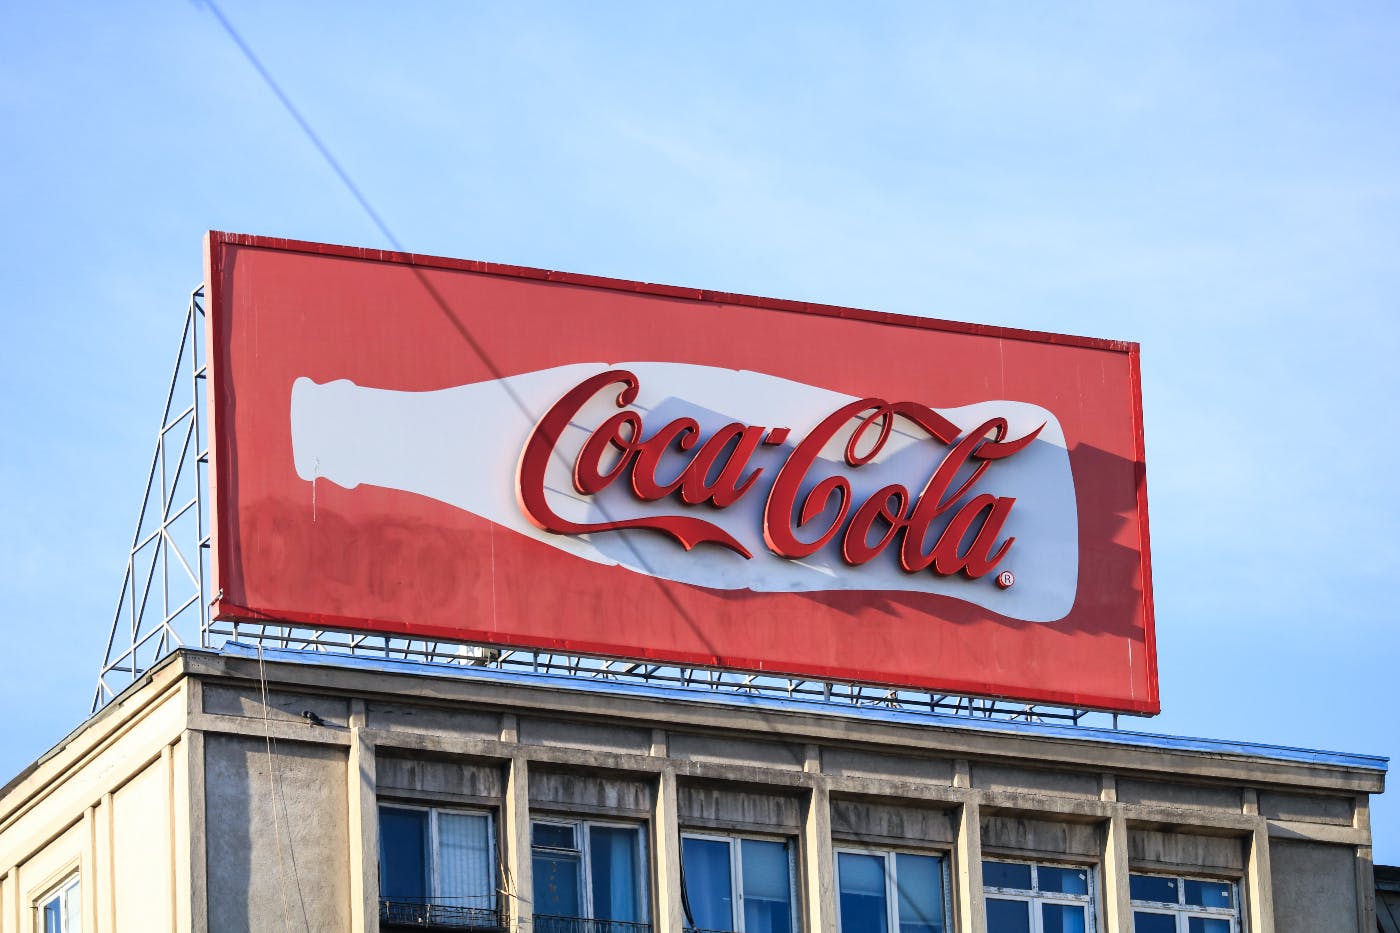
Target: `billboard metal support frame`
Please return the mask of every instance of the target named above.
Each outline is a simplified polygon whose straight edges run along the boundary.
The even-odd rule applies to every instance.
[[[207,365],[204,354],[204,286],[192,290],[147,482],[93,700],[94,712],[138,680],[166,655],[188,644],[214,650],[229,642],[340,655],[479,668],[689,689],[699,696],[717,693],[819,701],[836,708],[858,706],[1016,722],[1047,722],[1118,727],[1118,714],[1003,699],[961,696],[885,686],[780,677],[741,672],[438,641],[423,641],[370,633],[354,633],[212,619],[209,558],[211,517],[208,513]]]
[[[122,583],[93,700],[94,712],[139,678],[159,660],[207,628],[209,605],[207,589],[209,536],[207,518],[207,481],[208,463],[204,345],[204,293],[202,284],[191,292],[180,343]]]

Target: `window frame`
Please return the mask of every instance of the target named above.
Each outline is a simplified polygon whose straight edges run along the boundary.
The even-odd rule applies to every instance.
[[[1130,886],[1132,875],[1178,880],[1176,905],[1165,902],[1131,899],[1131,907],[1134,929],[1136,925],[1136,918],[1139,912],[1172,917],[1175,921],[1177,933],[1188,933],[1190,919],[1229,920],[1231,933],[1243,933],[1243,922],[1241,900],[1241,884],[1239,879],[1149,871],[1130,871]],[[1224,908],[1185,904],[1186,881],[1194,881],[1229,885],[1232,907]]]
[[[885,862],[884,876],[886,905],[886,930],[890,933],[900,933],[897,870],[897,856],[901,854],[934,858],[940,862],[940,879],[942,886],[942,916],[944,933],[952,933],[956,929],[954,925],[951,882],[951,855],[948,850],[936,849],[921,849],[910,847],[887,847],[867,846],[851,843],[833,845],[833,879],[836,904],[836,932],[842,933],[840,859],[841,853],[879,857]]]
[[[985,873],[982,887],[985,919],[987,900],[1016,901],[1030,904],[1030,933],[1043,933],[1043,914],[1036,906],[1043,904],[1086,907],[1086,931],[1099,930],[1098,915],[1097,863],[1080,863],[1064,861],[1015,858],[984,854],[981,861],[1025,865],[1031,868],[1031,889],[994,887],[985,882]],[[1086,877],[1086,894],[1081,895],[1040,891],[1038,870],[1042,867],[1083,871]]]
[[[729,865],[731,889],[731,930],[735,933],[745,933],[746,913],[743,902],[742,845],[743,840],[782,843],[786,849],[789,902],[791,907],[792,933],[799,933],[803,929],[797,874],[797,852],[794,838],[780,835],[746,834],[727,834],[714,830],[691,831],[682,829],[679,834],[681,842],[681,875],[683,890],[685,881],[684,858],[684,840],[688,838],[725,843],[729,850]],[[684,930],[705,930],[697,926],[684,925]]]
[[[580,905],[581,913],[578,919],[596,921],[592,879],[591,832],[592,827],[630,830],[635,834],[638,871],[638,902],[640,918],[634,921],[603,921],[609,923],[651,924],[651,865],[647,842],[647,823],[542,814],[537,816],[532,814],[530,818],[530,854],[532,865],[536,851],[577,853],[579,860]],[[573,828],[576,848],[567,849],[551,846],[537,846],[534,841],[534,826],[540,823],[557,826],[568,826]],[[538,913],[534,908],[534,894],[531,890],[531,914]],[[550,914],[539,914],[543,916],[557,916]]]
[[[34,928],[37,933],[46,933],[45,920],[45,912],[50,905],[55,903],[59,905],[60,933],[81,933],[82,917],[82,904],[78,903],[77,918],[72,917],[68,908],[70,891],[74,898],[81,897],[81,875],[79,871],[73,871],[64,875],[62,879],[34,901],[35,917]],[[71,924],[74,919],[78,920],[76,928]]]
[[[429,803],[407,803],[394,800],[379,799],[376,803],[376,820],[382,822],[382,809],[387,809],[428,813],[427,880],[425,887],[429,892],[425,898],[428,903],[437,904],[440,895],[438,814],[442,812],[485,817],[487,822],[488,854],[487,888],[490,898],[489,910],[500,912],[500,875],[499,838],[496,831],[495,811],[486,807],[446,806]],[[383,893],[383,842],[381,836],[377,848],[378,868],[380,876],[378,898],[393,900]]]

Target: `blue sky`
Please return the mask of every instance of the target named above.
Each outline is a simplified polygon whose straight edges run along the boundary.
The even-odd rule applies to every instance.
[[[1394,413],[1400,381],[1400,10],[1389,4],[883,4],[853,12],[847,5],[427,5],[390,14],[383,4],[226,2],[226,12],[408,250],[1141,342],[1163,712],[1146,730],[1388,755],[1400,754],[1394,691],[1397,444]],[[7,4],[0,8],[0,419],[0,619],[6,646],[0,653],[0,771],[8,779],[84,717],[121,577],[188,291],[201,278],[200,234],[212,228],[370,246],[389,245],[204,7],[173,0],[157,4]],[[1400,864],[1400,806],[1386,796],[1374,806],[1377,861]]]

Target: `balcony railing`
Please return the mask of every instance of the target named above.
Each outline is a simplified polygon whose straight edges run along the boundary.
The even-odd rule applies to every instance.
[[[388,930],[414,929],[429,930],[461,930],[500,931],[504,929],[499,906],[491,898],[491,903],[468,904],[430,899],[381,898],[379,908],[381,927]]]
[[[651,923],[533,914],[533,933],[651,933]]]

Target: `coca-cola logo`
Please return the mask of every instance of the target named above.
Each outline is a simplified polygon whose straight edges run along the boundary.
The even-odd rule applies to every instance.
[[[563,434],[590,401],[609,393],[618,411],[595,426],[571,462],[572,489],[582,496],[593,496],[614,485],[625,486],[639,502],[670,501],[680,506],[725,509],[752,493],[765,471],[774,470],[762,510],[762,540],[776,556],[798,561],[830,544],[849,566],[865,565],[891,547],[904,573],[962,574],[974,580],[991,572],[1009,554],[1016,537],[1004,533],[1017,499],[976,488],[991,464],[1017,455],[1038,438],[1046,423],[1013,438],[1005,417],[990,417],[966,432],[931,408],[916,402],[863,398],[834,409],[788,449],[777,468],[755,464],[755,454],[764,446],[783,447],[793,429],[731,422],[705,435],[695,417],[681,416],[649,429],[643,413],[633,408],[641,385],[637,376],[624,368],[592,375],[565,393],[536,424],[520,456],[517,487],[520,506],[528,520],[543,531],[571,535],[638,529],[660,532],[688,550],[709,543],[751,560],[753,552],[721,526],[697,514],[681,512],[590,522],[570,521],[551,508],[546,478]],[[820,453],[844,436],[843,467],[855,472],[875,460],[889,443],[897,419],[904,419],[925,433],[933,464],[926,481],[916,492],[902,482],[884,485],[859,501],[845,472],[821,472]],[[999,578],[1004,589],[1014,577],[1007,572]]]
[[[350,488],[365,484],[428,497],[588,562],[714,590],[767,592],[900,591],[942,594],[1027,621],[1054,621],[1069,613],[1077,593],[1079,550],[1076,496],[1066,441],[1055,413],[1031,403],[996,398],[951,408],[930,408],[928,399],[892,401],[846,394],[764,373],[661,361],[569,364],[421,393],[299,378],[292,388],[290,419],[296,473],[311,484],[306,503],[315,512],[318,481]]]

